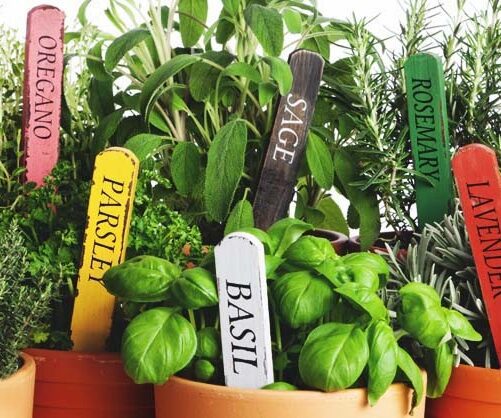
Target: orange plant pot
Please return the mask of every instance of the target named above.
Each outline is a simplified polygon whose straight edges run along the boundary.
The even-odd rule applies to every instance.
[[[501,370],[495,369],[488,369],[461,365],[454,370],[445,393],[440,399],[428,399],[428,406],[426,414],[427,418],[501,418]]]
[[[367,404],[367,389],[353,389],[332,393],[326,393],[311,391],[284,391],[239,389],[200,383],[176,377],[172,377],[165,385],[155,387],[156,418],[297,418],[410,418],[412,390],[403,384],[394,384],[373,408]],[[413,418],[424,418],[425,399],[414,411]]]
[[[33,402],[35,382],[35,375],[36,367],[34,359],[30,356],[26,354],[22,354],[24,365],[13,375],[0,381],[0,418],[32,418],[33,410]]]
[[[113,353],[85,353],[53,350],[29,349],[28,353],[33,356],[37,365],[37,372],[35,390],[34,418],[154,418],[154,408],[153,389],[151,385],[137,385],[125,374],[119,354]]]

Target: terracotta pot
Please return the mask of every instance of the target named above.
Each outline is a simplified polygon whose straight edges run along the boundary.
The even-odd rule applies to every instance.
[[[488,369],[461,365],[454,370],[450,382],[444,394],[440,399],[428,399],[428,406],[426,414],[427,418],[501,418],[501,370],[497,369]]]
[[[21,354],[24,363],[20,369],[13,375],[5,379],[0,379],[0,418],[32,418],[33,410],[33,402],[35,382],[35,375],[36,367],[34,359],[25,353]]]
[[[34,418],[154,418],[154,409],[153,390],[151,385],[137,385],[125,374],[119,354],[113,353],[88,353],[35,349],[28,349],[28,353],[33,356],[37,364],[37,374],[36,378]]]
[[[367,404],[367,389],[352,389],[328,394],[314,391],[280,391],[239,389],[200,383],[173,377],[164,385],[155,387],[156,418],[311,418],[410,418],[409,414],[412,395],[412,390],[403,384],[394,384],[373,408]],[[424,418],[425,400],[414,410],[413,418]]]
[[[385,241],[391,245],[397,241],[402,241],[402,251],[407,249],[407,247],[410,243],[415,233],[411,231],[388,231],[380,234],[379,238],[369,250],[373,252],[380,251],[386,252]],[[348,243],[348,252],[360,252],[360,236],[351,237]]]
[[[309,234],[318,237],[328,239],[331,243],[333,247],[337,254],[341,255],[345,255],[348,251],[349,238],[345,235],[339,232],[327,230],[320,229],[316,229]]]

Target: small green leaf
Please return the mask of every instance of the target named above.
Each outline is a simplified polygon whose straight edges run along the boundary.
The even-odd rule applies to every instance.
[[[253,210],[252,206],[248,200],[244,199],[237,203],[231,212],[228,218],[224,232],[225,236],[233,232],[242,230],[244,228],[250,228],[254,227],[254,221]]]
[[[114,112],[113,81],[111,78],[105,81],[101,81],[96,78],[92,78],[90,83],[89,92],[89,106],[93,114],[97,117],[99,121],[103,121],[104,117]]]
[[[254,236],[259,239],[264,246],[266,251],[267,255],[271,255],[273,245],[271,239],[267,233],[257,228],[249,227],[245,228],[240,229],[240,232],[245,232],[250,234]]]
[[[272,83],[266,82],[261,82],[258,87],[259,101],[260,105],[263,106],[267,105],[273,98],[277,92],[278,91],[276,86]]]
[[[424,392],[423,377],[422,379],[421,371],[412,358],[402,347],[398,347],[398,354],[397,358],[398,364],[399,369],[404,373],[409,380],[415,392],[413,395],[412,409],[421,402]]]
[[[176,145],[172,156],[171,171],[172,179],[176,188],[180,194],[186,196],[193,192],[194,189],[200,180],[201,172],[201,155],[196,145],[190,142],[181,142]]]
[[[126,372],[136,383],[140,384],[144,383],[163,384],[173,375],[185,367],[191,360],[196,352],[197,342],[196,333],[190,322],[171,308],[159,307],[144,312],[133,319],[125,331],[122,342],[122,358]]]
[[[218,301],[218,297],[216,281],[210,272],[200,267],[184,270],[181,277],[174,281],[170,287],[169,292],[176,305],[188,309],[198,309],[217,305]]]
[[[261,76],[259,72],[256,68],[249,64],[244,62],[236,62],[231,64],[225,69],[224,73],[225,75],[234,76],[244,77],[256,83],[261,82]]]
[[[294,391],[299,389],[297,387],[286,382],[274,382],[263,387],[260,389],[268,390],[289,391]]]
[[[320,53],[324,59],[328,62],[330,59],[330,43],[326,35],[320,34],[325,31],[320,25],[316,25],[311,29],[309,33],[310,37],[301,43],[300,47],[311,51]]]
[[[215,328],[209,327],[200,329],[197,333],[197,348],[196,355],[199,357],[208,359],[213,360],[217,360],[221,352],[221,348],[220,344],[221,338],[219,332]]]
[[[339,232],[348,236],[349,234],[349,229],[346,221],[341,210],[334,200],[330,197],[325,197],[327,198],[322,199],[316,207],[317,210],[321,211],[324,215],[324,220],[316,227],[323,229]]]
[[[247,129],[245,123],[241,120],[235,120],[226,124],[217,134],[212,143],[208,153],[208,160],[205,185],[204,197],[206,208],[210,217],[217,221],[221,222],[225,220],[229,212],[237,188],[243,173],[245,157],[245,152],[247,144]]]
[[[222,0],[223,6],[225,11],[229,13],[232,16],[236,16],[238,13],[239,6],[240,2],[240,0]]]
[[[189,84],[189,89],[192,96],[196,101],[205,101],[215,89],[221,70],[206,62],[197,62],[191,68]],[[216,63],[218,66],[225,67],[233,61],[234,56],[224,51],[217,52],[215,51],[209,51],[201,55],[201,58]]]
[[[427,395],[431,398],[438,398],[442,396],[446,389],[452,372],[454,361],[454,357],[449,343],[445,343],[433,350],[426,350],[425,354],[426,368],[428,374]]]
[[[272,243],[272,254],[280,258],[284,254],[291,245],[295,242],[306,232],[313,229],[312,225],[293,218],[284,218],[274,223],[267,231]]]
[[[151,36],[149,30],[141,28],[136,28],[116,38],[109,46],[106,52],[104,66],[108,72],[112,72],[113,70],[127,53],[147,38]]]
[[[262,46],[266,54],[273,56],[279,56],[282,52],[284,40],[283,18],[277,10],[256,4],[252,4],[245,9],[245,20]]]
[[[180,0],[178,8],[180,16],[180,29],[183,45],[188,48],[193,47],[199,40],[205,28],[204,26],[207,19],[208,9],[208,4],[207,0]]]
[[[140,162],[142,162],[154,155],[156,151],[164,141],[164,138],[161,136],[150,134],[138,134],[128,139],[124,146],[126,148],[132,151],[136,156]]]
[[[302,236],[288,248],[284,255],[288,263],[293,264],[298,267],[308,269],[312,267],[318,266],[325,262],[326,259],[331,258],[338,258],[330,242],[326,239],[313,236]]]
[[[107,81],[111,79],[110,74],[106,71],[102,57],[102,48],[104,41],[97,42],[89,51],[86,60],[87,66],[90,72],[97,80],[102,81]]]
[[[291,9],[285,9],[283,12],[283,18],[288,29],[290,33],[297,34],[301,33],[302,29],[302,18],[300,13],[295,10]]]
[[[334,178],[334,166],[330,151],[322,138],[312,132],[309,133],[309,138],[306,145],[306,156],[307,162],[314,179],[319,186],[326,190],[330,190],[333,184]]]
[[[355,282],[349,282],[333,290],[350,302],[356,307],[368,313],[373,320],[384,319],[387,317],[388,313],[384,303],[379,296],[375,293],[373,289],[368,288]]]
[[[91,147],[94,153],[97,154],[105,149],[108,142],[115,133],[122,119],[123,114],[126,109],[120,109],[103,118],[99,124],[96,128],[93,140]]]
[[[84,0],[80,5],[77,13],[77,17],[82,27],[88,26],[87,25],[88,20],[86,16],[86,12],[87,8],[92,0]]]
[[[273,79],[276,81],[279,88],[279,91],[282,96],[286,95],[291,89],[293,82],[293,75],[289,64],[280,58],[274,57],[264,57],[263,59],[270,67],[272,80]]]
[[[338,323],[327,323],[316,328],[310,333],[301,351],[299,359],[299,369],[301,377],[307,385],[328,392],[346,389],[352,386],[359,378],[367,364],[369,356],[369,349],[365,333],[357,325]]]
[[[443,308],[446,313],[448,322],[451,329],[453,335],[467,340],[474,341],[482,341],[482,336],[475,330],[471,324],[460,312],[450,309]]]
[[[217,42],[220,44],[226,44],[229,40],[234,35],[235,31],[235,27],[233,23],[230,19],[232,18],[227,11],[223,9],[220,14],[218,24],[217,24],[215,37]]]

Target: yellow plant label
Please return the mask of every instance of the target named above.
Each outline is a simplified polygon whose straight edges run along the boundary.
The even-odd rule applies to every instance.
[[[111,267],[124,261],[127,244],[139,166],[139,162],[134,154],[129,150],[117,147],[108,149],[100,153],[96,158],[89,201],[82,259],[77,286],[78,290],[72,318],[72,337],[75,351],[103,351],[110,331],[114,306],[114,297],[107,292],[102,283],[103,274]]]

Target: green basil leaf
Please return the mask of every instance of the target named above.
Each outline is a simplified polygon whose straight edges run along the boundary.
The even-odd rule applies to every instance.
[[[190,142],[181,142],[176,145],[172,156],[171,171],[172,179],[176,188],[180,194],[186,196],[191,194],[200,180],[201,172],[201,155],[196,145]]]
[[[261,389],[268,390],[291,391],[294,391],[299,389],[297,387],[286,382],[282,382],[278,381],[280,382],[275,382],[262,387]]]
[[[261,45],[266,54],[273,56],[279,56],[282,52],[284,40],[283,18],[277,10],[256,4],[252,4],[245,9],[245,20]]]
[[[197,343],[196,334],[190,322],[170,308],[159,307],[144,312],[133,319],[126,329],[122,341],[122,358],[125,370],[130,377],[138,384],[146,383],[163,384],[173,375],[187,366],[195,354]]]
[[[426,350],[425,355],[426,368],[428,373],[427,395],[431,398],[438,398],[442,396],[446,389],[452,372],[454,361],[454,357],[449,343],[445,343],[433,350]]]
[[[212,143],[208,153],[208,162],[206,174],[205,188],[204,195],[206,208],[210,217],[217,221],[223,222],[228,214],[237,188],[244,170],[245,152],[247,144],[247,129],[243,120],[235,120],[226,124],[217,134]]]
[[[180,0],[179,3],[178,9],[180,17],[180,29],[183,45],[188,48],[193,47],[197,43],[204,31],[208,13],[208,4],[207,0]]]
[[[161,136],[150,134],[138,134],[128,139],[124,146],[126,148],[132,151],[136,156],[141,163],[153,155],[164,141],[164,138]]]
[[[241,228],[239,232],[245,232],[253,235],[260,240],[263,244],[264,245],[266,254],[269,255],[271,254],[273,245],[271,239],[267,233],[257,228],[252,228],[249,227],[245,228]]]
[[[217,360],[221,353],[221,348],[220,343],[221,339],[219,332],[215,328],[207,327],[197,331],[197,346],[196,355],[201,358],[204,358],[212,360]]]
[[[270,66],[271,74],[272,79],[275,80],[279,88],[279,91],[282,96],[285,96],[291,90],[293,82],[293,75],[290,67],[288,63],[280,58],[274,57],[264,57],[263,60]]]
[[[316,227],[323,229],[339,232],[348,236],[349,234],[349,229],[346,221],[341,210],[335,201],[331,197],[323,198],[315,208],[320,211],[324,214],[324,220]]]
[[[182,54],[184,55],[178,55],[156,69],[146,80],[143,85],[139,101],[140,109],[141,114],[145,117],[145,120],[149,120],[149,115],[160,94],[162,93],[164,84],[171,78],[187,67],[192,65],[200,60],[200,57],[193,55]]]
[[[301,33],[302,29],[302,18],[300,13],[292,9],[285,9],[283,12],[283,18],[287,27],[288,31],[294,34],[298,34]]]
[[[388,313],[386,307],[380,297],[373,290],[357,283],[351,282],[343,285],[335,289],[334,291],[341,295],[356,307],[368,313],[373,320],[382,319],[386,319]]]
[[[349,271],[339,258],[327,258],[323,263],[319,265],[314,267],[314,270],[322,275],[335,287],[340,287],[347,283],[352,282],[352,277]]]
[[[338,258],[330,242],[326,239],[313,236],[302,236],[288,248],[284,255],[288,262],[302,268],[307,268],[318,266],[325,262],[326,259],[331,258]]]
[[[196,267],[188,270],[184,270],[181,277],[173,282],[169,289],[169,293],[176,304],[181,307],[188,309],[197,309],[217,305],[218,301],[218,297],[216,281],[210,272],[200,267]]]
[[[275,271],[283,264],[284,260],[284,259],[277,257],[269,255],[265,255],[266,272],[266,276],[268,279],[273,278]]]
[[[421,402],[423,397],[424,389],[423,379],[419,368],[414,361],[410,355],[402,348],[398,346],[398,366],[409,380],[414,390],[412,406],[412,409]]]
[[[370,405],[374,406],[380,398],[394,381],[397,370],[398,345],[392,329],[385,321],[377,321],[370,326],[368,330],[369,357],[368,364],[368,397]]]
[[[216,88],[218,78],[221,72],[221,70],[206,62],[197,62],[192,66],[190,74],[189,87],[190,92],[194,100],[202,102],[206,100]],[[225,51],[215,52],[217,51],[209,51],[201,55],[202,58],[215,63],[221,67],[225,67],[233,61],[234,56]]]
[[[236,62],[231,64],[225,69],[224,74],[231,76],[237,76],[244,77],[256,83],[261,82],[261,76],[258,70],[253,66],[247,63],[243,62]]]
[[[329,311],[333,303],[333,294],[330,287],[324,279],[314,276],[310,273],[305,271],[300,271],[286,274],[276,280],[273,289],[274,298],[279,314],[290,327],[297,328],[308,325],[319,319]]]
[[[353,253],[343,256],[342,259],[343,263],[347,266],[354,269],[355,275],[357,271],[364,272],[361,270],[368,270],[378,275],[379,287],[383,287],[386,285],[390,272],[388,264],[381,255],[372,253],[364,253]]]
[[[274,223],[268,230],[268,234],[271,240],[272,246],[272,254],[278,257],[282,257],[286,250],[306,232],[313,229],[312,225],[293,218],[284,218]]]
[[[181,270],[174,264],[166,260],[152,256],[137,256],[107,270],[103,277],[103,284],[110,293],[125,300],[135,302],[161,302],[167,300],[169,289],[175,279],[181,276]]]
[[[325,190],[330,190],[332,187],[334,179],[334,166],[330,151],[324,141],[317,135],[312,132],[309,133],[309,138],[306,145],[306,159],[310,170],[316,183]]]
[[[224,232],[225,236],[233,232],[238,231],[244,228],[250,228],[254,227],[254,221],[253,210],[252,206],[248,200],[244,199],[237,203],[231,212],[228,218]]]
[[[141,28],[136,28],[116,38],[109,46],[106,52],[104,66],[109,73],[111,73],[127,53],[146,39],[151,36],[149,30]]]
[[[474,341],[481,341],[482,337],[473,327],[469,321],[459,312],[451,309],[447,309],[443,308],[446,313],[448,322],[451,329],[453,335],[467,340]]]
[[[216,372],[216,368],[209,360],[203,359],[197,359],[194,364],[194,370],[196,381],[207,382],[212,379]]]
[[[328,392],[340,390],[351,387],[361,375],[367,363],[369,356],[369,349],[365,333],[358,327],[352,324],[328,323],[318,327],[310,333],[300,353],[299,362],[299,369],[301,377],[307,385]]]

